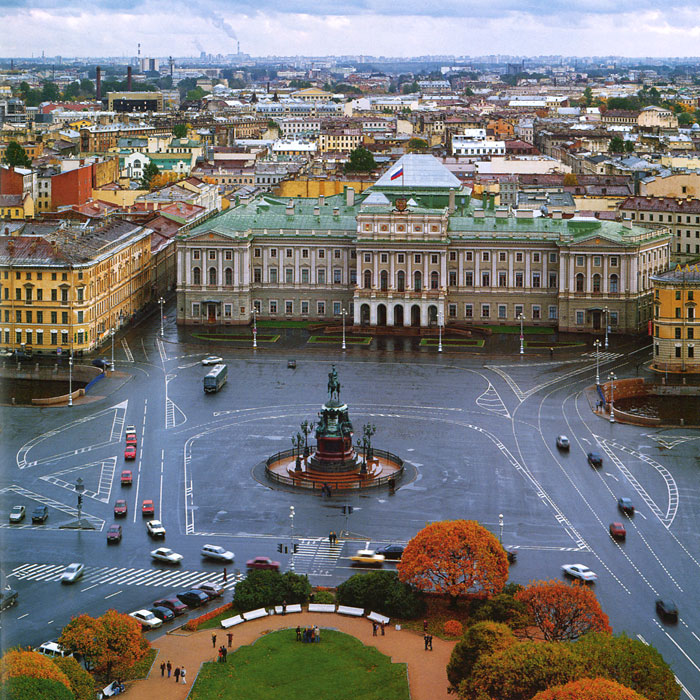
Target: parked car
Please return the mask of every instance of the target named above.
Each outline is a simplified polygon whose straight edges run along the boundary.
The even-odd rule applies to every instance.
[[[561,567],[565,574],[567,575],[585,582],[591,582],[597,580],[597,575],[587,567],[581,564],[572,564],[570,565],[564,565]]]
[[[404,551],[404,546],[396,544],[390,544],[392,545],[387,545],[376,550],[377,554],[384,556],[385,559],[390,560],[396,560],[401,559]]]
[[[183,559],[182,555],[175,552],[169,548],[161,547],[150,552],[151,556],[154,560],[170,564],[180,564]]]
[[[34,649],[35,652],[51,658],[64,658],[74,656],[71,651],[54,641],[43,642],[39,647]]]
[[[147,530],[148,534],[152,537],[165,537],[166,531],[162,524],[160,520],[151,520],[147,522]]]
[[[204,366],[215,365],[223,362],[222,357],[210,355],[202,359],[201,364]]]
[[[130,438],[134,440],[136,440],[136,429],[134,425],[127,425],[125,429],[125,433],[126,441],[129,442]]]
[[[14,590],[8,586],[0,591],[0,610],[4,610],[14,605],[18,602],[18,593]]]
[[[118,499],[115,503],[114,508],[114,517],[122,517],[127,515],[128,508],[126,500],[122,499]]]
[[[112,367],[112,362],[104,358],[97,358],[92,361],[92,365],[100,368],[104,370]]]
[[[198,607],[208,602],[209,598],[203,591],[193,590],[189,590],[182,593],[177,594],[177,598],[183,603],[187,605],[190,608]]]
[[[199,590],[203,592],[211,599],[223,596],[224,592],[224,588],[214,582],[207,581],[193,586],[193,590]]]
[[[129,613],[129,615],[140,622],[143,629],[152,629],[162,626],[162,620],[149,610],[143,609]]]
[[[9,516],[9,523],[17,523],[23,521],[25,517],[26,513],[26,509],[24,505],[15,505],[11,510]]]
[[[158,618],[163,622],[168,622],[174,619],[175,615],[173,611],[166,607],[154,606],[149,609],[150,613],[151,612]]]
[[[570,442],[568,437],[564,435],[559,435],[556,439],[556,445],[558,449],[566,451],[570,450]]]
[[[618,500],[618,509],[629,516],[633,515],[635,511],[635,508],[630,498],[624,497],[619,497]]]
[[[131,470],[123,470],[121,473],[121,485],[123,486],[132,485],[132,479],[133,479]]]
[[[40,506],[36,507],[32,513],[32,522],[45,522],[48,517],[48,508],[45,504]]]
[[[127,460],[134,460],[136,457],[136,444],[127,444],[124,451],[124,458]]]
[[[84,571],[84,564],[80,563],[71,563],[66,567],[61,575],[60,580],[61,583],[73,583],[82,578]]]
[[[599,453],[595,452],[589,452],[587,456],[588,462],[592,467],[598,468],[602,467],[603,462],[603,458]]]
[[[108,529],[106,537],[108,544],[112,542],[120,542],[122,538],[122,529],[121,525],[113,524]]]
[[[363,564],[380,566],[385,561],[385,557],[374,550],[368,549],[357,550],[356,554],[350,557],[351,561]]]
[[[234,553],[225,549],[224,547],[216,545],[206,544],[201,548],[201,555],[206,558],[218,561],[233,562],[234,560]]]
[[[156,607],[163,607],[169,609],[177,616],[184,614],[187,610],[187,605],[180,601],[176,596],[161,599],[154,601],[153,606]]]
[[[145,499],[142,503],[142,516],[146,517],[148,516],[152,517],[155,513],[154,502],[150,499]]]
[[[246,565],[248,569],[262,569],[279,570],[280,566],[280,562],[274,561],[267,557],[254,557],[256,558],[247,561]]]
[[[663,618],[670,620],[677,621],[679,615],[678,608],[674,601],[667,599],[657,599],[655,605],[657,613]]]
[[[609,524],[609,529],[610,535],[615,538],[624,539],[626,538],[626,529],[621,522],[614,522]]]

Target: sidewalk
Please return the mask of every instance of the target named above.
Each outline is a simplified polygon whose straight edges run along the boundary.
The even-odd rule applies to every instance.
[[[230,629],[234,634],[232,652],[241,646],[250,644],[263,634],[281,629],[317,625],[322,629],[335,629],[354,636],[367,645],[373,646],[391,658],[394,663],[407,663],[411,700],[449,700],[446,668],[454,643],[434,638],[432,651],[425,651],[422,635],[414,631],[398,630],[387,625],[385,637],[372,635],[372,623],[364,618],[352,618],[335,614],[302,613],[298,614],[272,616],[250,621]],[[152,644],[158,653],[148,678],[130,683],[124,696],[130,700],[154,700],[166,697],[170,700],[184,700],[189,692],[203,662],[214,661],[217,654],[212,645],[211,633],[217,634],[216,648],[227,643],[226,631],[219,628],[198,631],[194,633],[178,632],[165,635]],[[184,665],[187,671],[187,685],[175,684],[174,678],[161,677],[160,664],[169,660],[173,668]]]

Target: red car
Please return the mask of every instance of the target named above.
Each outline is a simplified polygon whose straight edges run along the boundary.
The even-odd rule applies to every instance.
[[[145,516],[151,516],[151,517],[155,515],[155,511],[154,504],[153,500],[144,500],[142,504],[142,514],[145,518]]]
[[[246,564],[247,568],[252,569],[262,569],[279,570],[280,566],[280,563],[272,560],[267,557],[257,557],[247,561]]]
[[[136,456],[136,444],[127,444],[124,453],[124,458],[127,460],[134,460]]]
[[[610,535],[615,538],[625,539],[626,535],[626,530],[624,526],[621,522],[614,522],[609,524],[609,529]]]
[[[120,542],[122,538],[122,530],[121,525],[114,524],[109,527],[107,534],[107,543],[116,542]]]
[[[128,485],[132,485],[132,474],[131,470],[123,470],[121,473],[121,485],[124,486]]]
[[[128,511],[127,504],[126,500],[122,499],[118,499],[115,503],[114,508],[114,516],[119,517],[126,516]]]
[[[172,596],[167,598],[157,600],[152,604],[155,606],[168,608],[177,616],[184,614],[188,610],[187,606],[176,597]]]

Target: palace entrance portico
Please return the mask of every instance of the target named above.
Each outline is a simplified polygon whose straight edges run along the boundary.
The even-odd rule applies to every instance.
[[[418,327],[423,328],[436,327],[441,311],[445,319],[444,296],[409,298],[399,298],[367,296],[356,294],[354,301],[354,325],[359,326]]]

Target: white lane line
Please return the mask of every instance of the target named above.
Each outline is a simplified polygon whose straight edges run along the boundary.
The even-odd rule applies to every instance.
[[[696,670],[696,671],[700,672],[700,669],[692,659],[666,630],[662,626],[657,620],[652,618],[657,626],[668,638],[678,649],[686,658]]]
[[[159,519],[162,523],[162,513],[163,491],[164,465],[164,449],[162,449],[161,452],[160,478],[159,495]]]
[[[53,619],[49,621],[48,620],[47,625],[51,625],[54,621]]]
[[[82,588],[80,592],[84,592],[89,590],[98,586],[99,584],[96,583],[83,589]]]
[[[122,590],[120,590],[116,592],[108,595],[104,598],[105,600],[120,594],[122,593]]]
[[[28,616],[29,614],[30,613],[26,613],[16,618],[18,620],[20,620]]]

